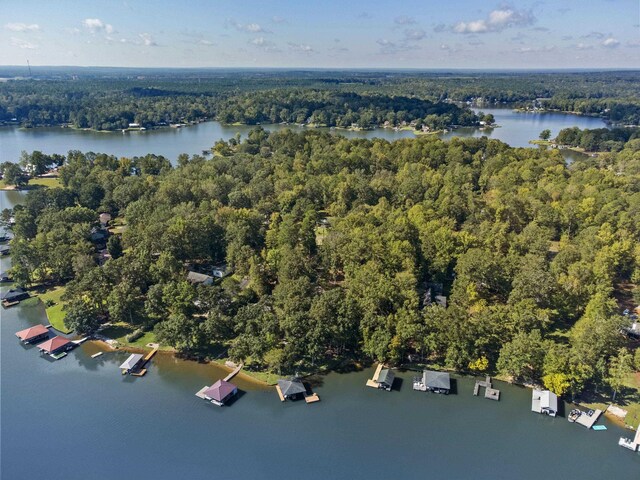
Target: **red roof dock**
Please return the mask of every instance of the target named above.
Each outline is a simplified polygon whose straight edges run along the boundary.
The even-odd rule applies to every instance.
[[[16,335],[23,343],[32,343],[37,341],[42,340],[48,337],[49,331],[44,325],[39,324],[17,332],[16,331]]]

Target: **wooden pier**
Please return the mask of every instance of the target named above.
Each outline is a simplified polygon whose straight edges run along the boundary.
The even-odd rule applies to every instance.
[[[279,397],[282,402],[286,402],[284,401],[286,400],[279,385],[276,385],[276,389]]]
[[[480,380],[476,380],[473,393],[474,397],[479,395],[480,388],[485,388],[484,398],[499,401],[500,395],[500,391],[492,387],[491,377],[487,375],[484,381]]]
[[[103,355],[104,352],[101,351],[96,353],[92,355],[91,354],[91,358],[96,358],[102,355]]]
[[[379,388],[378,379],[382,370],[384,366],[381,362],[377,367],[372,379],[368,379],[366,382],[366,386],[368,386],[374,388]]]
[[[144,357],[142,366],[148,362],[157,352],[159,349],[159,347],[154,347],[152,351],[151,351]]]
[[[204,394],[205,391],[211,387],[204,385],[195,395],[199,398],[206,400],[206,398]]]
[[[235,376],[240,372],[243,367],[243,363],[242,363],[239,365],[230,373],[223,379],[224,381],[228,382]]]
[[[305,396],[305,401],[307,404],[314,403],[320,401],[320,397],[315,393],[308,395]]]

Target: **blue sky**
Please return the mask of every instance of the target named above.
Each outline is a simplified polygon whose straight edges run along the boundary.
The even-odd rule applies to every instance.
[[[34,65],[118,66],[137,67],[293,67],[478,68],[593,68],[640,67],[640,0],[574,0],[501,3],[469,0],[371,1],[238,0],[234,1],[162,0],[39,0],[2,0],[0,7],[0,65],[24,65],[27,59]]]

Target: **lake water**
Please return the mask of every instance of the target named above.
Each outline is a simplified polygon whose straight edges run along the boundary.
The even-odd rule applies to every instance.
[[[39,150],[49,154],[54,153],[64,154],[71,149],[83,151],[103,152],[120,156],[140,156],[153,153],[175,160],[180,153],[198,154],[211,148],[217,140],[233,138],[237,132],[246,137],[252,127],[223,125],[218,122],[211,121],[180,129],[169,128],[142,132],[118,133],[102,133],[59,128],[22,129],[14,127],[0,127],[0,163],[7,161],[18,161],[21,151]],[[500,128],[482,130],[473,128],[461,128],[443,135],[442,138],[450,138],[454,136],[486,136],[501,140],[515,147],[530,147],[529,141],[537,138],[541,131],[548,128],[552,131],[552,136],[556,135],[560,129],[575,126],[582,128],[598,128],[606,126],[604,122],[598,118],[558,113],[517,113],[509,109],[483,109],[484,113],[493,113]],[[413,132],[405,130],[377,129],[370,131],[331,130],[331,132],[350,138],[371,138],[378,137],[391,141],[403,138],[415,138]],[[285,128],[301,131],[304,127],[273,125],[265,125],[264,129],[279,130]]]
[[[568,423],[564,417],[551,418],[530,412],[530,390],[500,383],[502,401],[495,402],[472,396],[473,379],[457,378],[457,395],[442,396],[411,391],[411,373],[400,373],[401,387],[390,394],[363,386],[374,370],[343,374],[333,373],[319,379],[314,389],[322,397],[320,404],[281,403],[273,389],[261,387],[238,376],[235,381],[243,392],[231,407],[218,408],[195,397],[193,393],[227,374],[219,367],[182,361],[165,354],[154,357],[144,378],[122,377],[117,367],[128,354],[115,351],[94,359],[89,356],[100,347],[87,343],[55,363],[40,356],[36,349],[22,347],[13,333],[36,323],[47,323],[42,304],[34,299],[0,313],[0,417],[1,479],[15,480],[35,478],[110,480],[117,477],[145,479],[277,479],[294,476],[306,479],[413,479],[436,478],[467,479],[533,479],[548,478],[581,479],[636,478],[640,467],[640,456],[617,446],[618,437],[632,434],[602,419],[608,430],[600,433]],[[219,137],[231,137],[238,130],[211,122],[186,129],[140,134],[117,135],[76,132],[60,129],[24,131],[4,128],[0,134],[0,151],[5,159],[21,149],[63,153],[70,149],[103,151],[124,155],[140,155],[151,151],[172,157],[183,151],[198,153]],[[1,191],[0,210],[22,201],[23,193]],[[9,267],[10,259],[0,259],[0,271]],[[549,125],[535,128],[534,135]]]

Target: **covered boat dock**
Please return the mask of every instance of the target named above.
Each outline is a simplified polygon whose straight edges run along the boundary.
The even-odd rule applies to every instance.
[[[49,330],[43,324],[39,324],[17,332],[16,331],[16,335],[24,344],[30,344],[38,342],[42,340],[46,340],[49,335]]]

